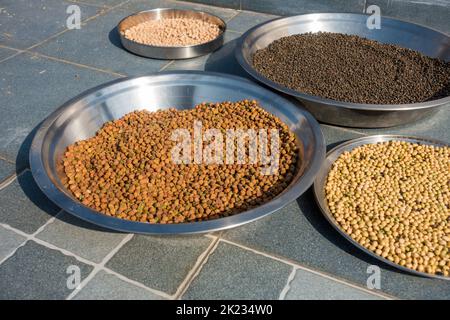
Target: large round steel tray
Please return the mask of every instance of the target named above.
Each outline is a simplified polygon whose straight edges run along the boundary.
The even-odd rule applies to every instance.
[[[338,101],[301,93],[283,86],[270,80],[259,73],[252,67],[252,57],[255,52],[266,47],[275,40],[290,35],[321,31],[356,35],[384,43],[394,44],[421,52],[426,55],[448,61],[450,60],[450,36],[423,26],[386,17],[381,18],[381,29],[369,29],[366,24],[368,16],[363,14],[331,13],[317,13],[282,18],[263,23],[247,31],[241,38],[236,48],[236,57],[241,66],[252,76],[259,81],[277,90],[290,95],[300,100],[304,105],[319,121],[351,127],[388,127],[415,121],[435,112],[439,107],[450,103],[450,97],[419,103],[396,105],[384,105],[351,103]]]
[[[316,176],[313,189],[316,201],[321,211],[330,224],[343,236],[354,245],[361,250],[375,258],[396,268],[404,271],[422,276],[450,280],[450,277],[435,275],[410,269],[397,264],[369,250],[350,237],[340,226],[330,211],[327,204],[324,188],[327,180],[328,174],[331,169],[332,165],[339,157],[343,153],[351,150],[362,145],[394,140],[399,141],[405,141],[413,143],[425,144],[439,146],[449,146],[449,144],[441,141],[425,138],[400,135],[374,135],[355,139],[345,142],[337,146],[328,152],[320,170]]]
[[[258,219],[275,211],[299,197],[313,182],[315,175],[318,171],[325,155],[325,144],[319,125],[308,112],[296,106],[285,99],[245,79],[221,74],[192,71],[168,72],[147,76],[116,81],[93,89],[66,103],[47,118],[38,130],[31,146],[30,157],[31,170],[38,185],[47,196],[61,208],[80,218],[104,227],[127,232],[159,234],[195,233],[231,228]],[[63,175],[61,164],[62,155],[68,145],[80,140],[92,137],[105,122],[116,119],[136,109],[146,109],[151,111],[172,107],[180,109],[191,108],[202,102],[238,101],[244,99],[257,99],[263,108],[277,116],[291,128],[298,138],[301,163],[291,184],[279,195],[271,201],[251,210],[233,216],[207,221],[177,224],[154,224],[128,221],[101,214],[83,205],[71,195],[61,182]]]

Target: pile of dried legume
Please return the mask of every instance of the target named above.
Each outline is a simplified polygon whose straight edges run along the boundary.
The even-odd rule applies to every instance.
[[[438,147],[398,141],[392,141],[361,146],[342,154],[334,163],[329,173],[325,189],[328,206],[335,219],[343,230],[364,247],[397,264],[417,271],[450,276],[450,147]]]
[[[92,138],[78,142],[68,147],[63,159],[64,170],[67,176],[65,185],[83,204],[107,215],[134,221],[157,223],[177,223],[210,219],[232,215],[249,209],[271,200],[288,186],[296,171],[298,149],[295,135],[279,119],[260,107],[256,101],[245,100],[237,102],[225,102],[213,104],[201,104],[190,110],[160,110],[155,112],[137,111],[128,114],[120,119],[106,123]],[[279,133],[279,160],[278,171],[270,176],[259,173],[262,166],[260,160],[256,163],[230,164],[226,162],[209,164],[176,164],[171,157],[173,148],[178,142],[172,140],[172,132],[179,128],[188,129],[192,135],[194,121],[201,121],[203,131],[210,129],[217,129],[224,133],[227,129],[277,129]],[[247,147],[246,156],[250,155]]]
[[[198,19],[186,18],[171,18],[167,19],[151,20],[143,22],[124,31],[123,34],[127,39],[143,44],[155,46],[167,46],[171,47],[176,46],[183,46],[196,45],[209,42],[218,37],[221,31],[218,25]]]
[[[260,73],[271,80],[299,92],[345,102],[372,104],[401,104],[422,102],[441,98],[450,95],[450,63],[441,60],[428,57],[419,52],[393,45],[386,44],[352,35],[319,32],[288,36],[278,39],[265,48],[259,50],[254,54],[252,63],[255,69]]]

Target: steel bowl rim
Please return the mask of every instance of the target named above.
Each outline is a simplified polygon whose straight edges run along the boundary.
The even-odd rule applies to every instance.
[[[324,189],[324,184],[320,184],[319,183],[320,178],[324,175],[324,183],[325,182],[332,165],[336,160],[331,163],[330,168],[326,169],[326,161],[331,155],[339,157],[344,152],[349,150],[345,150],[345,148],[350,145],[354,145],[351,150],[363,145],[389,141],[407,141],[430,145],[443,146],[450,146],[450,144],[440,140],[418,136],[387,134],[381,134],[377,135],[371,135],[349,140],[338,145],[327,152],[325,160],[320,170],[317,174],[313,186],[313,191],[315,200],[322,214],[338,233],[355,246],[367,254],[378,260],[383,262],[390,266],[408,273],[430,278],[435,278],[450,281],[450,277],[448,276],[429,274],[404,267],[378,255],[360,244],[344,231],[335,220],[327,205],[326,199],[319,196],[319,192]],[[371,140],[377,140],[374,142]]]
[[[121,40],[123,38],[137,45],[154,49],[159,49],[163,50],[172,49],[197,49],[209,45],[213,43],[219,39],[224,36],[227,28],[227,24],[223,19],[218,16],[204,11],[192,9],[165,8],[156,8],[154,9],[144,10],[136,12],[127,16],[120,20],[120,21],[117,25],[117,30],[120,36]],[[119,28],[124,21],[131,17],[139,15],[145,13],[150,12],[154,12],[157,11],[178,11],[200,13],[212,17],[219,19],[224,26],[219,26],[220,31],[219,35],[215,38],[207,42],[199,44],[194,45],[180,46],[155,46],[143,44],[127,38],[122,35]]]
[[[442,105],[450,102],[450,96],[429,101],[423,102],[404,104],[368,104],[347,102],[330,99],[299,92],[277,83],[267,78],[255,70],[251,64],[246,61],[243,54],[243,45],[247,38],[254,32],[260,28],[275,21],[288,20],[299,17],[306,17],[305,18],[316,16],[335,15],[344,16],[368,16],[367,14],[351,13],[310,13],[272,19],[259,24],[246,31],[239,39],[235,49],[235,56],[238,62],[245,71],[258,81],[271,87],[274,89],[297,98],[307,100],[312,102],[350,109],[356,110],[381,111],[402,111],[426,109]],[[430,30],[444,36],[450,40],[450,36],[440,31],[421,24],[411,22],[387,16],[382,16],[382,18],[403,23]]]
[[[44,194],[60,208],[85,221],[118,231],[149,234],[189,234],[210,232],[232,228],[257,220],[278,210],[293,201],[303,193],[313,184],[315,176],[320,169],[321,164],[325,157],[325,141],[319,125],[312,115],[304,109],[298,107],[284,98],[262,87],[247,79],[236,76],[214,72],[186,71],[168,71],[153,73],[148,75],[117,79],[89,89],[66,102],[52,113],[40,124],[31,144],[29,159],[32,174],[37,184]],[[231,79],[263,91],[296,110],[302,114],[310,125],[316,146],[310,161],[310,165],[306,167],[299,179],[271,201],[250,210],[228,217],[192,223],[166,224],[154,224],[131,221],[108,216],[91,209],[70,197],[67,193],[56,186],[51,180],[45,169],[41,154],[43,142],[48,130],[51,126],[65,110],[69,109],[73,104],[90,96],[101,89],[142,78],[162,77],[170,74],[199,75]]]

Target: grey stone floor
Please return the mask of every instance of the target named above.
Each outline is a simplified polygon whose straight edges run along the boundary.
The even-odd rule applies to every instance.
[[[89,88],[120,77],[148,74],[162,70],[190,69],[216,71],[246,76],[234,59],[233,50],[237,39],[249,28],[274,16],[176,1],[152,0],[87,0],[81,1],[43,0],[2,0],[0,7],[0,191],[0,299],[176,299],[219,298],[268,299],[450,299],[450,282],[422,278],[402,273],[378,262],[355,249],[337,234],[321,216],[310,191],[283,209],[266,218],[239,228],[206,236],[160,237],[115,233],[83,222],[58,209],[38,189],[29,170],[28,150],[35,131],[40,122],[61,104]],[[158,7],[194,8],[213,12],[227,21],[226,44],[219,50],[207,56],[183,61],[166,61],[141,58],[124,51],[120,46],[115,27],[120,19],[135,11]],[[379,130],[366,130],[341,128],[321,124],[328,148],[348,139],[376,133],[402,133],[427,136],[449,141],[450,109],[446,108],[434,116],[408,126]],[[66,8],[75,3],[81,8],[83,22],[81,30],[65,30]],[[378,265],[381,271],[380,289],[367,289],[370,265]],[[74,275],[79,275],[80,285],[75,288],[71,285]]]

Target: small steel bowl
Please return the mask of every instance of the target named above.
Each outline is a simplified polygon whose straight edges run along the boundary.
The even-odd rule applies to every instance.
[[[150,58],[174,60],[172,59],[185,59],[205,55],[216,50],[222,46],[224,41],[224,36],[226,29],[226,23],[220,18],[214,15],[202,11],[164,8],[142,11],[131,15],[120,21],[117,27],[123,47],[134,54]],[[174,18],[189,18],[198,19],[216,24],[220,28],[221,32],[217,38],[211,41],[202,44],[187,46],[154,46],[142,44],[128,39],[123,35],[124,31],[140,23],[151,20],[170,19]]]
[[[259,73],[253,68],[252,61],[253,54],[258,50],[264,48],[277,39],[292,35],[318,31],[341,33],[354,35],[419,51],[428,56],[450,61],[450,37],[443,33],[420,25],[386,17],[381,17],[381,29],[369,29],[366,24],[369,15],[344,13],[318,13],[294,16],[272,20],[261,24],[247,31],[241,38],[236,48],[236,58],[245,71],[257,80],[274,89],[292,96],[301,101],[304,106],[320,121],[327,123],[352,127],[364,127],[368,128],[387,127],[413,122],[436,112],[439,108],[450,104],[450,96],[435,100],[418,103],[386,105],[378,104],[365,104],[344,102],[311,95],[299,92],[272,81]]]
[[[274,212],[297,198],[311,186],[325,156],[325,143],[319,124],[308,112],[274,93],[246,79],[223,74],[195,71],[162,72],[148,76],[118,80],[93,89],[71,100],[51,114],[41,125],[33,140],[30,152],[30,164],[33,176],[38,185],[48,198],[61,208],[82,219],[107,228],[126,232],[154,234],[175,234],[208,232],[235,227],[256,220]],[[250,210],[227,217],[204,221],[173,224],[155,224],[130,221],[105,215],[85,206],[68,191],[63,183],[65,176],[62,165],[62,157],[67,146],[77,141],[86,139],[95,135],[105,122],[117,119],[132,111],[145,109],[151,111],[170,108],[189,109],[203,102],[239,101],[244,99],[253,99],[258,100],[262,108],[280,118],[297,135],[299,146],[299,163],[296,174],[288,187],[281,193],[270,201]]]
[[[441,141],[426,138],[400,135],[373,135],[347,141],[337,146],[328,152],[325,160],[315,179],[313,189],[315,198],[320,210],[328,222],[345,238],[358,248],[373,257],[389,265],[406,272],[430,278],[437,278],[446,280],[450,280],[450,278],[442,275],[435,275],[410,269],[397,264],[369,250],[360,244],[344,231],[334,217],[329,209],[326,199],[324,190],[328,175],[333,163],[337,160],[342,153],[363,145],[395,140],[396,141],[401,141],[438,146],[449,146],[449,144]]]

